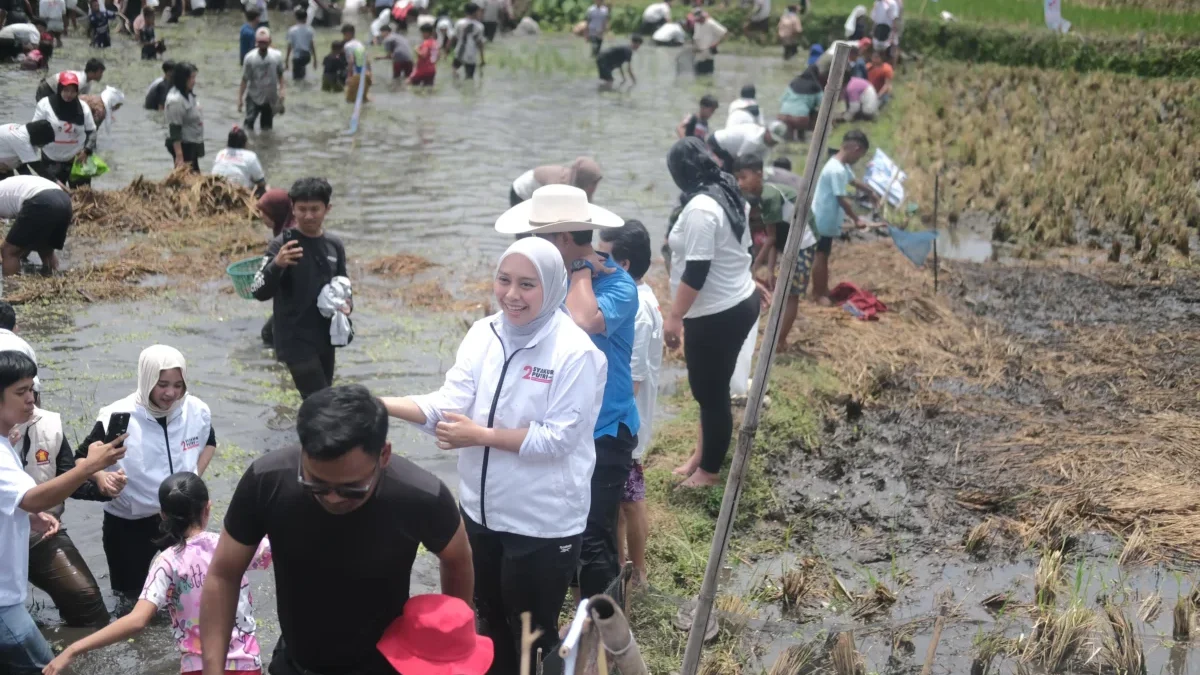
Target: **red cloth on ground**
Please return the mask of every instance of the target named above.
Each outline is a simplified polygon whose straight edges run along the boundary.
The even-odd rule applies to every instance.
[[[848,304],[857,310],[856,317],[862,320],[872,320],[877,318],[877,314],[888,311],[888,308],[871,293],[860,288],[850,282],[843,282],[832,288],[829,298],[834,305],[843,305]]]

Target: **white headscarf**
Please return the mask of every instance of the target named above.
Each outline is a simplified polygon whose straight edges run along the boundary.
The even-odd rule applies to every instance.
[[[115,122],[115,107],[123,104],[125,98],[123,92],[111,86],[107,86],[100,94],[101,99],[105,107],[106,114],[105,119],[106,126],[111,127]]]
[[[187,396],[186,389],[186,363],[182,354],[175,348],[164,345],[154,345],[143,350],[140,355],[138,365],[138,385],[136,393],[137,402],[157,418],[167,417],[177,411],[183,404]],[[185,393],[166,409],[160,408],[151,401],[150,394],[160,379],[162,371],[179,368],[185,383]]]
[[[543,290],[542,304],[533,320],[522,326],[511,324],[506,314],[501,313],[505,336],[511,341],[526,341],[545,325],[562,306],[566,298],[568,290],[567,272],[560,253],[556,247],[547,240],[537,237],[528,237],[518,240],[510,246],[500,258],[497,264],[497,273],[504,260],[511,255],[519,255],[529,260],[535,268]]]

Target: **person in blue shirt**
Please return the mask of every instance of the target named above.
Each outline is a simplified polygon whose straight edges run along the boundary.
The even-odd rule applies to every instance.
[[[637,285],[627,271],[607,254],[597,252],[593,247],[593,230],[587,230],[540,235],[555,244],[568,268],[570,285],[565,305],[576,324],[586,332],[607,358],[607,381],[594,434],[596,462],[591,481],[591,506],[582,540],[578,584],[581,597],[587,598],[604,592],[621,571],[616,535],[620,504],[631,468],[640,424],[634,391],[631,367],[635,321],[639,306]],[[604,225],[593,220],[593,228]]]
[[[243,63],[247,54],[255,49],[255,37],[256,31],[260,24],[260,20],[261,14],[258,9],[250,9],[245,12],[246,22],[241,28],[239,39],[239,64]]]

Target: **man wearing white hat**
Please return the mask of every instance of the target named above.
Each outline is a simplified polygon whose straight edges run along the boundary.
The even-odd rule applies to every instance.
[[[238,95],[238,112],[245,110],[244,129],[252,130],[261,113],[263,131],[273,129],[273,120],[276,113],[282,114],[285,94],[284,74],[285,69],[283,56],[279,50],[271,48],[271,35],[269,27],[259,27],[255,33],[256,49],[247,54],[243,62],[243,72]]]
[[[629,274],[606,254],[597,253],[592,246],[594,230],[621,227],[625,221],[609,211],[589,203],[586,192],[576,187],[556,184],[535,189],[531,199],[513,207],[496,221],[496,231],[519,236],[535,235],[546,239],[557,246],[569,271],[570,287],[564,306],[577,325],[589,334],[607,359],[607,379],[600,413],[594,431],[596,462],[591,481],[591,505],[582,542],[578,583],[582,598],[605,593],[609,583],[619,575],[621,562],[617,556],[616,526],[624,487],[630,470],[640,424],[633,388],[631,364],[635,320],[639,304],[637,286]]]

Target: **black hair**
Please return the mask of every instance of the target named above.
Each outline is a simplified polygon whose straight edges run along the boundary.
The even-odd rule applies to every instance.
[[[354,25],[349,23],[345,23],[341,28],[341,32],[343,35],[348,33],[353,36],[356,32],[356,29]]]
[[[24,353],[15,351],[0,351],[0,396],[9,388],[20,381],[26,379],[33,379],[37,374],[37,367],[33,360]]]
[[[245,148],[248,141],[247,133],[242,128],[235,126],[230,131],[227,138],[227,147],[237,149],[241,149]]]
[[[289,197],[294,204],[303,201],[319,201],[328,206],[332,195],[332,187],[325,178],[311,177],[297,180],[289,190]]]
[[[763,171],[763,162],[761,158],[755,155],[738,157],[735,161],[734,166],[734,173],[746,170],[761,172]]]
[[[42,53],[41,67],[48,68],[48,64],[54,53],[54,43],[51,41],[40,41],[37,49]]]
[[[600,240],[612,244],[612,256],[617,262],[625,261],[629,263],[628,273],[636,281],[640,280],[648,271],[651,261],[651,241],[649,233],[641,221],[632,219],[625,221],[624,225],[618,228],[605,229],[600,231]]]
[[[145,6],[147,7],[143,7],[142,14],[145,18],[153,19],[155,16],[154,8],[149,6]]]
[[[791,160],[786,157],[777,157],[773,162],[773,167],[783,169],[791,172],[793,166]]]
[[[479,10],[479,5],[474,2],[468,2],[464,8],[464,13],[468,16],[473,14]]]
[[[420,26],[420,31],[423,33],[435,33],[435,24],[427,23]]]
[[[639,45],[643,43],[644,40],[642,35],[638,34],[633,34],[631,37],[631,43]]]
[[[14,309],[11,304],[6,301],[0,300],[0,328],[11,331],[15,329],[16,323],[16,314]]]
[[[162,65],[162,72],[167,73],[172,72],[177,66],[176,62],[172,60],[165,60]]]
[[[706,107],[715,109],[719,107],[718,100],[712,95],[704,95],[700,100],[700,107]]]
[[[756,90],[755,85],[751,84],[747,84],[742,87],[740,91],[740,97],[747,99],[752,99],[756,98]]]
[[[379,28],[380,32],[386,31],[390,32],[394,29],[390,21]]]
[[[35,18],[32,22],[33,25],[42,27],[42,32],[44,32],[47,30],[47,24],[45,20],[41,18]]]
[[[352,384],[325,388],[309,396],[301,405],[297,414],[296,427],[303,453],[314,460],[327,461],[341,458],[356,447],[373,457],[379,457],[387,439],[388,415],[384,404],[363,385]]]
[[[580,231],[574,231],[569,233],[573,241],[577,245],[590,245],[593,241],[593,230],[582,230]]]
[[[55,132],[52,124],[47,120],[38,120],[26,124],[25,126],[30,138],[30,142],[33,147],[41,147],[52,143],[55,139]]]
[[[196,66],[189,62],[178,62],[171,74],[171,83],[173,88],[178,90],[182,94],[186,96],[192,96],[191,91],[187,89],[189,80],[193,74],[197,72]]]
[[[296,19],[300,21],[306,21],[308,16],[305,8],[298,6],[294,12]]]
[[[87,73],[92,73],[97,71],[104,72],[106,67],[103,61],[97,58],[91,58],[85,63],[84,72]]]
[[[340,40],[334,40],[331,45],[331,51],[336,51],[344,49],[344,42]]]
[[[869,140],[866,134],[860,130],[855,129],[847,132],[843,138],[843,145],[852,142],[861,146],[864,151],[870,148]]]
[[[255,8],[256,9],[249,9],[245,11],[245,16],[247,21],[251,22],[259,18],[261,14],[259,10]]]
[[[186,542],[188,530],[202,524],[205,508],[209,502],[209,492],[205,483],[196,473],[181,471],[168,476],[159,486],[158,495],[162,517],[159,527],[161,535],[154,543],[164,547],[174,546],[181,551]]]

